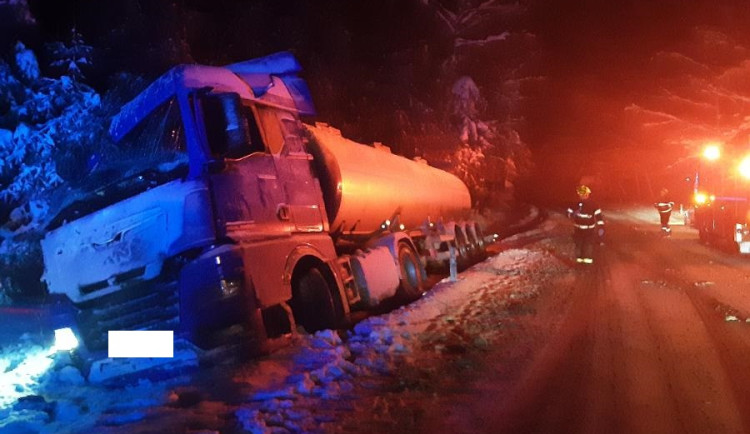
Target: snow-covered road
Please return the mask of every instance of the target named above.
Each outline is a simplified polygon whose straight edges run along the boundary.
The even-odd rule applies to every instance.
[[[228,362],[159,382],[147,381],[111,388],[86,384],[72,368],[60,362],[45,374],[21,373],[21,355],[33,342],[13,347],[15,359],[0,368],[0,380],[18,395],[29,396],[0,409],[0,432],[201,432],[741,432],[748,427],[749,404],[742,391],[750,386],[750,374],[743,364],[750,359],[746,321],[750,312],[750,295],[741,290],[750,276],[750,261],[700,246],[692,229],[677,226],[672,240],[659,237],[655,217],[641,209],[609,213],[608,243],[597,269],[580,269],[573,266],[569,223],[556,213],[536,228],[509,238],[493,246],[493,256],[460,274],[458,282],[442,281],[417,302],[361,322],[351,330],[296,337],[295,342],[269,356],[246,363]]]
[[[677,226],[671,240],[660,237],[655,213],[632,209],[626,212],[609,212],[608,240],[598,268],[587,270],[570,268],[571,247],[568,233],[561,218],[553,216],[543,228],[544,238],[538,240],[532,231],[507,242],[531,253],[545,251],[544,273],[531,271],[531,281],[537,295],[502,317],[506,325],[493,349],[484,356],[467,353],[453,359],[453,363],[474,364],[467,372],[444,370],[431,376],[430,395],[420,394],[425,400],[410,399],[409,405],[420,408],[404,420],[386,424],[393,431],[409,424],[414,432],[561,433],[749,432],[750,402],[746,391],[750,385],[747,363],[750,358],[750,295],[746,290],[750,272],[748,259],[699,245],[694,230]],[[510,249],[499,256],[513,254]]]

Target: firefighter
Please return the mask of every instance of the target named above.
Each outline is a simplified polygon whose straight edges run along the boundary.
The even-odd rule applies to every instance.
[[[665,236],[671,236],[671,228],[669,224],[671,213],[675,202],[669,200],[669,190],[665,188],[661,188],[659,200],[653,204],[659,212],[661,227],[661,233]]]
[[[567,209],[567,215],[573,222],[575,227],[573,236],[575,244],[576,263],[591,264],[594,262],[594,248],[596,243],[602,240],[604,233],[604,221],[601,209],[590,199],[591,189],[585,185],[579,185],[576,190],[579,200],[576,204]]]

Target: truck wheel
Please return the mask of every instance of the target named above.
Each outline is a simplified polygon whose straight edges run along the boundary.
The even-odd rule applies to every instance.
[[[333,298],[330,285],[320,269],[316,267],[312,267],[293,279],[293,298],[290,303],[297,323],[310,333],[320,330],[337,327],[340,322],[339,310]]]
[[[414,250],[407,243],[399,243],[398,250],[398,259],[401,276],[402,276],[398,292],[398,297],[408,300],[413,300],[419,298],[424,291],[424,284],[422,266]]]
[[[469,248],[466,236],[465,236],[463,231],[459,228],[457,228],[455,234],[457,253],[459,257],[465,259],[469,256],[468,254]]]

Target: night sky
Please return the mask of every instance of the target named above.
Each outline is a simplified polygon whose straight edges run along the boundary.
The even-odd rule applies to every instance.
[[[639,196],[651,194],[659,182],[678,189],[683,175],[689,174],[691,165],[673,164],[694,154],[697,143],[718,136],[730,140],[737,125],[727,119],[743,117],[746,109],[735,105],[720,107],[722,98],[710,95],[709,87],[716,84],[716,77],[744,62],[747,43],[746,25],[750,10],[747,3],[735,1],[705,2],[678,1],[574,2],[546,2],[540,9],[537,27],[547,53],[550,90],[547,101],[530,115],[534,131],[528,137],[538,151],[537,155],[548,170],[562,165],[566,172],[559,177],[569,183],[576,182],[575,176],[585,171],[575,168],[594,166],[590,172],[602,172],[612,177],[621,175],[624,188],[635,188],[635,184],[651,182],[652,188],[641,188]],[[669,126],[643,128],[644,124],[654,121],[637,110],[629,111],[634,106],[672,115],[687,121]],[[674,62],[664,61],[675,52],[706,69],[704,75],[699,74]],[[714,46],[713,38],[726,38],[730,48]],[[695,114],[698,106],[712,106]],[[729,122],[719,125],[719,115]],[[728,93],[741,91],[730,86]],[[707,124],[716,125],[715,129],[705,128]],[[644,179],[644,173],[649,173],[651,179]]]

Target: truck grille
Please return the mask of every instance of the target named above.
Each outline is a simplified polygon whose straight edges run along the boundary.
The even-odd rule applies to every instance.
[[[127,287],[120,291],[85,303],[79,306],[78,323],[82,337],[88,349],[94,351],[107,349],[108,330],[176,330],[179,323],[179,303],[176,283],[150,283]]]
[[[120,284],[127,283],[133,279],[139,278],[144,275],[146,268],[144,265],[143,267],[139,267],[129,271],[115,275],[112,281],[116,284]],[[80,285],[79,290],[84,294],[88,294],[110,287],[110,279],[106,279],[93,283],[84,285]]]

